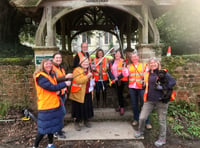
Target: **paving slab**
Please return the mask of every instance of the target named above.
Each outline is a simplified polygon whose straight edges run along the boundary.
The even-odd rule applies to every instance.
[[[81,124],[81,131],[77,131],[75,130],[73,122],[68,123],[64,128],[63,130],[66,132],[66,138],[64,139],[58,139],[61,140],[102,140],[124,140],[129,139],[129,140],[133,139],[137,139],[134,136],[135,131],[134,129],[129,122],[125,121],[99,121],[97,122],[91,122],[92,126],[91,128],[88,128]],[[143,139],[143,136],[142,138],[139,139]]]

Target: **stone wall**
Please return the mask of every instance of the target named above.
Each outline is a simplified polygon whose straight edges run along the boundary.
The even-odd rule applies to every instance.
[[[20,66],[8,65],[6,66],[0,65],[1,72],[0,73],[0,101],[7,100],[5,101],[10,102],[16,105],[24,107],[24,106],[28,106],[29,108],[36,109],[36,99],[34,83],[32,76],[34,69],[35,69],[33,65],[25,66]],[[200,63],[196,62],[191,63],[184,64],[186,65],[180,67],[176,67],[173,74],[172,75],[176,78],[177,82],[177,84],[175,88],[176,94],[176,99],[179,100],[184,100],[196,103],[199,107],[200,103]],[[112,89],[113,88],[109,88],[108,91],[108,98],[106,107],[115,107],[117,104],[117,99],[115,93]],[[130,97],[129,97],[127,89],[125,90],[126,94],[123,96],[126,98],[125,103],[126,107],[130,109]],[[96,102],[94,100],[94,106],[96,106]],[[68,100],[68,105],[70,106],[69,102]],[[95,96],[94,94],[94,98],[95,100]]]

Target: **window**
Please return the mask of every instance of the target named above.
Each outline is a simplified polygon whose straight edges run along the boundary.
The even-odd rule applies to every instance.
[[[87,42],[85,43],[91,44],[91,41],[90,36],[87,35],[87,33],[83,33],[82,36],[82,42]]]
[[[113,38],[112,34],[106,32],[104,35],[106,36],[104,36],[105,38],[104,43],[107,44],[111,43],[112,41],[113,43]]]

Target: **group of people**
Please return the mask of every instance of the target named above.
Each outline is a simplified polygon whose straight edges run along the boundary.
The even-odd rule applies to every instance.
[[[128,85],[133,111],[133,120],[132,125],[134,126],[139,125],[139,129],[135,134],[136,139],[143,136],[145,127],[148,129],[152,128],[149,119],[149,115],[154,108],[156,107],[158,111],[160,127],[160,133],[159,138],[155,143],[156,146],[160,146],[166,143],[166,119],[168,104],[168,100],[173,99],[173,95],[165,95],[166,90],[171,90],[176,83],[176,81],[172,78],[168,72],[165,72],[165,77],[168,82],[166,85],[158,84],[159,72],[161,69],[159,61],[152,57],[147,64],[141,63],[139,61],[139,57],[135,51],[128,56],[129,59],[123,59],[120,50],[115,51],[113,60],[111,61],[104,56],[104,51],[101,49],[97,49],[95,58],[91,60],[88,50],[88,43],[81,43],[81,52],[78,52],[74,58],[73,69],[73,73],[66,74],[64,69],[62,66],[62,55],[58,52],[53,55],[53,60],[47,59],[42,60],[40,69],[34,73],[34,77],[38,100],[37,99],[38,109],[38,122],[37,120],[38,132],[34,145],[37,148],[44,135],[48,134],[48,143],[47,148],[56,148],[53,144],[53,137],[57,136],[65,139],[65,134],[62,130],[64,123],[64,117],[66,113],[65,102],[67,98],[67,94],[69,91],[69,98],[72,102],[71,113],[74,123],[75,130],[79,131],[81,130],[80,121],[89,129],[92,125],[88,120],[94,116],[93,107],[93,88],[95,89],[97,106],[99,106],[101,93],[102,91],[103,105],[104,107],[106,105],[107,87],[110,80],[116,91],[119,105],[115,110],[121,114],[119,115],[124,115],[124,104],[123,89]],[[66,90],[68,86],[72,86],[70,90]]]

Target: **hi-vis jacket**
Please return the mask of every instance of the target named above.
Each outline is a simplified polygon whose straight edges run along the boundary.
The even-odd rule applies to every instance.
[[[59,67],[58,67],[53,64],[53,68],[52,69],[56,75],[57,78],[64,77],[66,74],[64,69],[63,68],[59,69]],[[65,93],[66,90],[67,92],[67,87],[62,89],[61,90],[61,95],[64,95]]]
[[[108,62],[108,58],[104,58],[102,61],[102,76],[104,81],[108,80],[107,66]],[[100,65],[99,65],[95,68],[98,70],[93,72],[95,81],[98,81],[99,79]],[[94,58],[93,61],[95,65],[100,61],[96,58]]]
[[[123,76],[122,72],[123,64],[124,60],[122,59],[121,58],[119,62],[118,63],[118,67],[117,65],[118,71],[117,70],[118,75],[118,79],[122,81],[127,81],[128,79],[128,78]],[[114,80],[115,79],[113,74],[112,73],[113,73],[112,69],[112,65],[114,62],[114,60],[112,64],[111,62],[109,66],[110,67],[110,71],[112,72],[109,72],[109,75],[112,80]]]
[[[142,89],[142,83],[144,79],[144,74],[146,70],[146,64],[140,63],[139,62],[136,68],[133,64],[129,64],[128,66],[129,74],[129,86],[134,84],[135,82],[137,87],[137,88]]]
[[[78,67],[74,69],[73,74],[73,78],[74,78],[72,82],[71,88],[71,92],[69,97],[70,99],[80,103],[84,103],[84,101],[86,90],[86,85],[88,80],[89,82],[89,79],[88,79],[86,74],[84,73],[84,69],[80,67]]]
[[[55,85],[57,84],[55,76],[53,79],[50,75],[49,75],[44,72],[40,72],[36,74],[35,79],[35,83],[37,94],[38,99],[37,102],[38,106],[38,110],[45,110],[52,109],[56,108],[60,106],[60,98],[56,93],[56,91],[51,91],[44,89],[40,86],[38,85],[37,81],[36,81],[39,76],[41,75],[48,79],[51,83]]]
[[[78,52],[77,54],[79,58],[80,61],[84,60],[86,58],[82,52]],[[89,62],[91,65],[91,58],[89,56]]]
[[[148,72],[145,76],[144,80],[146,84],[146,86],[144,94],[144,102],[148,101],[147,100],[148,90],[149,85],[148,87],[148,83],[150,72]],[[173,89],[170,100],[171,101],[175,100],[175,92]]]

